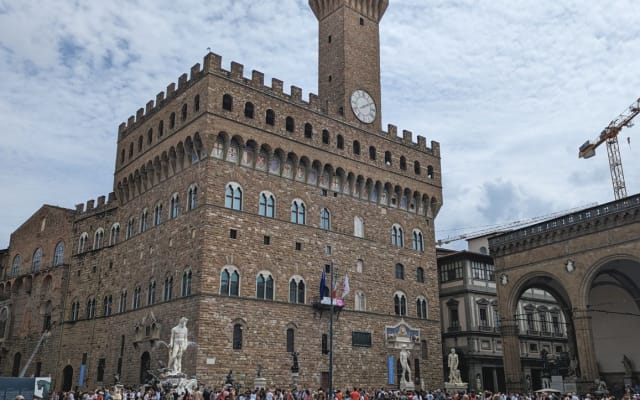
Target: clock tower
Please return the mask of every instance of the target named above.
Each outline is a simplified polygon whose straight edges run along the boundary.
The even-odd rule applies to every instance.
[[[381,129],[380,45],[379,38],[379,23],[388,5],[388,0],[309,0],[309,4],[319,22],[319,49],[318,86],[319,96],[329,113],[343,115],[346,121],[357,124],[362,124],[377,130]]]

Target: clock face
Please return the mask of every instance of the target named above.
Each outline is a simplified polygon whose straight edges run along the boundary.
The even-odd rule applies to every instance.
[[[366,91],[362,90],[355,90],[351,97],[351,105],[354,115],[361,121],[365,123],[371,123],[375,120],[376,114],[376,106],[374,101],[372,97]]]

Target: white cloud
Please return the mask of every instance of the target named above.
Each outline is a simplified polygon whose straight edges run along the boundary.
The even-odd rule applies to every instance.
[[[596,201],[603,202],[613,199],[605,148],[592,160],[578,160],[577,149],[583,141],[595,138],[606,124],[639,96],[640,10],[632,0],[589,3],[567,0],[553,2],[444,0],[405,0],[391,2],[381,26],[383,103],[383,124],[392,123],[441,143],[445,205],[436,221],[439,237]],[[111,191],[117,126],[203,57],[208,47],[222,56],[225,67],[233,60],[243,63],[248,74],[253,68],[265,72],[267,83],[273,76],[311,92],[317,92],[317,24],[305,0],[138,1],[85,2],[62,0],[51,2],[0,2],[0,113],[3,129],[0,151],[0,184],[5,195],[0,198],[0,248],[8,246],[9,235],[44,202],[69,207]],[[638,127],[622,131],[621,149],[629,194],[637,192],[639,186]]]

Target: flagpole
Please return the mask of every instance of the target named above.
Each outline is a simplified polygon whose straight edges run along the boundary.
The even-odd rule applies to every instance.
[[[329,393],[330,399],[334,399],[333,382],[333,338],[334,334],[333,329],[334,305],[333,291],[334,269],[333,263],[331,260],[330,267],[330,275],[331,273],[330,282],[330,297],[331,301],[330,306],[330,333],[329,331],[330,338],[329,361]]]

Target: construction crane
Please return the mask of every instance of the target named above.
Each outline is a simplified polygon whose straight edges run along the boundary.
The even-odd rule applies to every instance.
[[[595,149],[606,141],[610,169],[615,199],[617,200],[627,196],[626,186],[624,176],[618,141],[618,135],[622,128],[633,126],[632,120],[640,113],[640,98],[633,103],[621,114],[608,125],[594,142],[586,141],[579,149],[579,158],[590,158],[595,156]]]
[[[565,210],[544,215],[519,220],[504,224],[491,226],[485,229],[455,236],[450,236],[443,239],[436,240],[436,245],[439,246],[460,240],[474,238],[484,236],[490,234],[504,232],[510,230],[521,228],[525,226],[533,225],[534,223],[543,222],[551,219],[596,206],[598,202],[593,202],[588,204]]]

